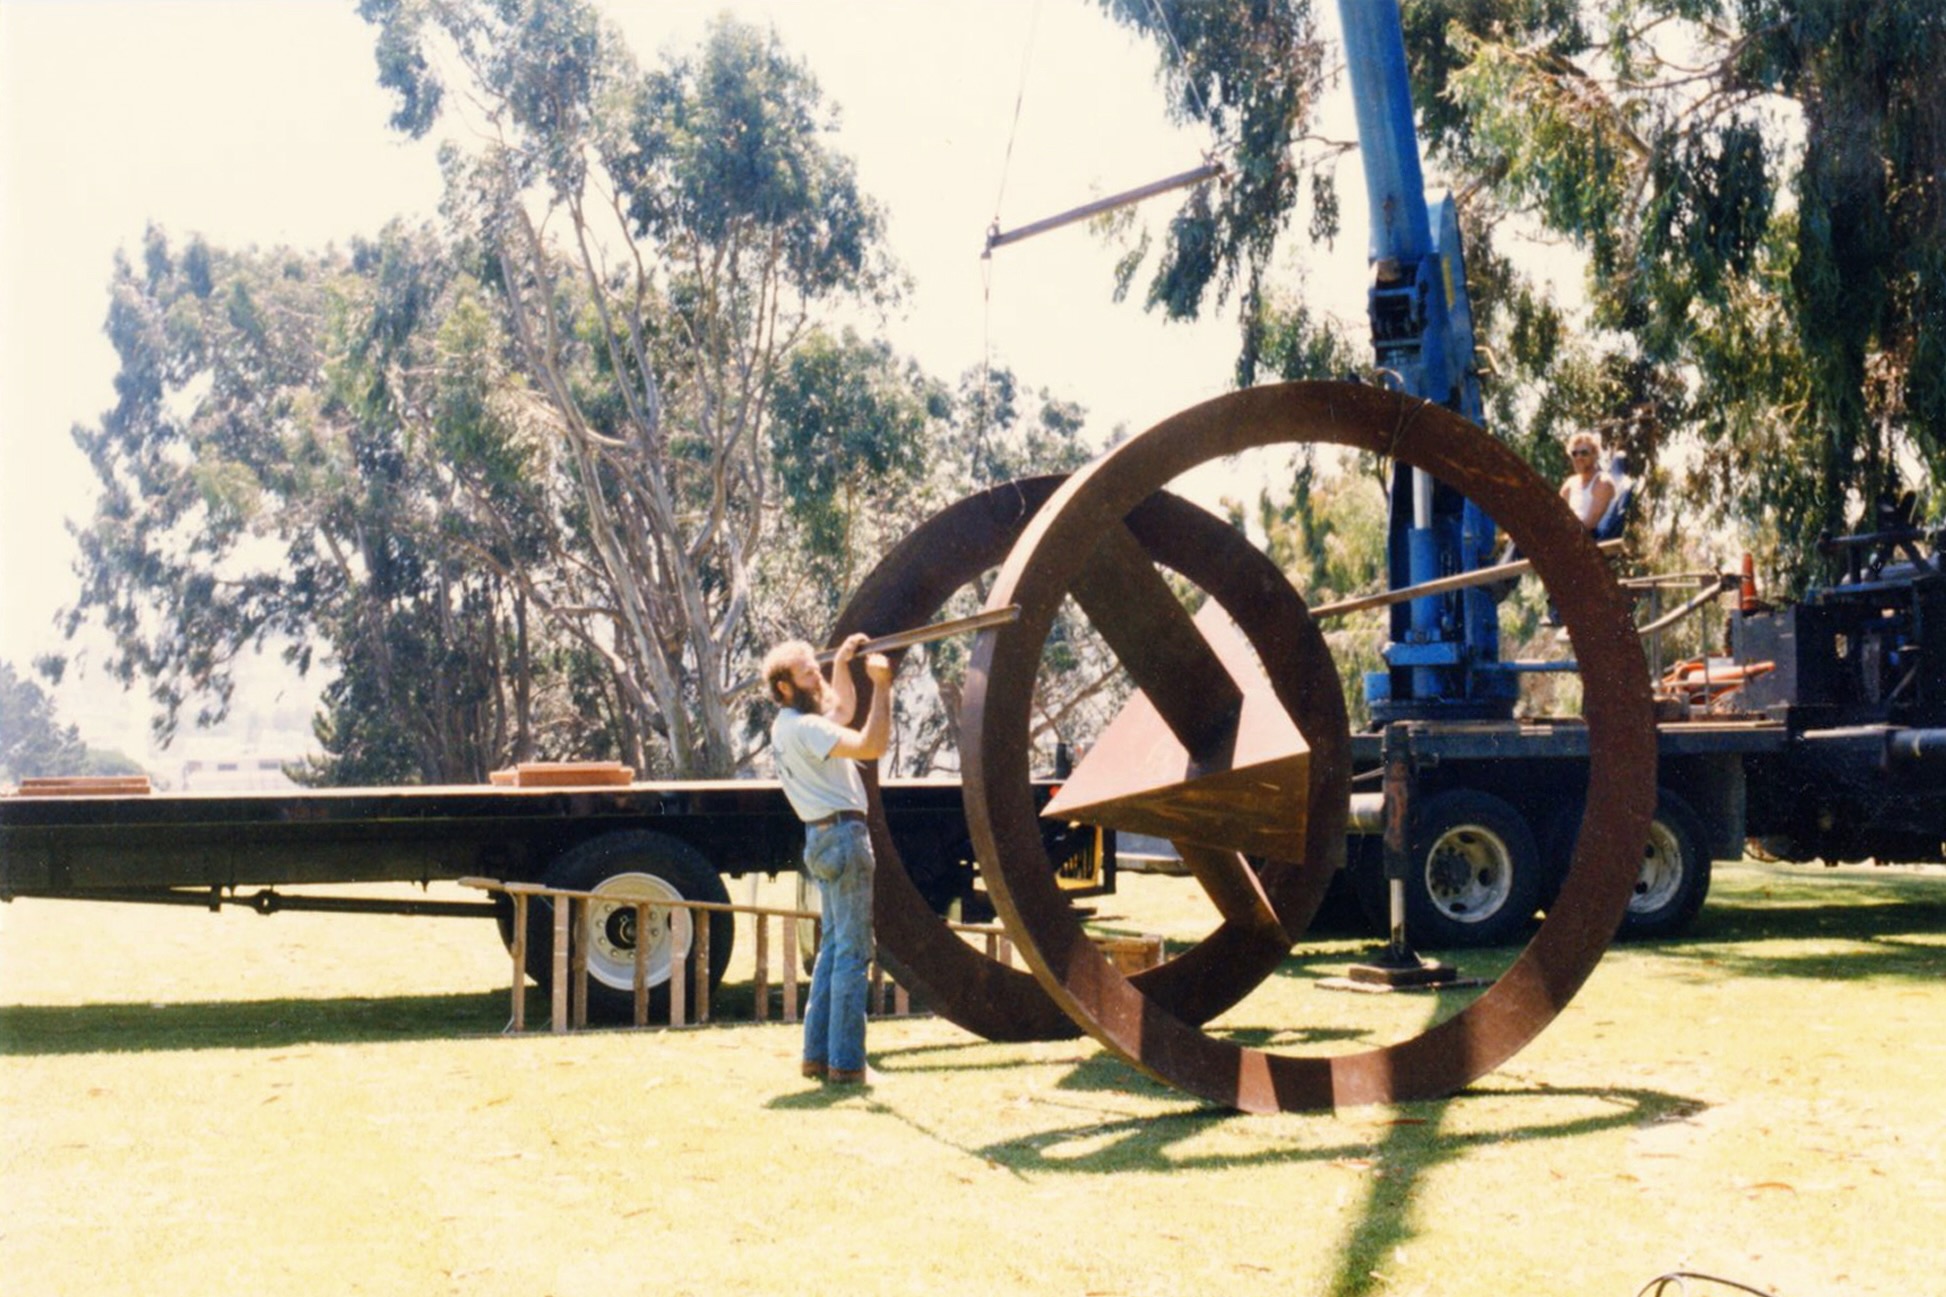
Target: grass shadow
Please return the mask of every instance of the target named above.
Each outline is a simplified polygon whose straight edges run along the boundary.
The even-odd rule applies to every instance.
[[[1551,1088],[1526,1090],[1467,1091],[1445,1100],[1398,1105],[1399,1116],[1375,1154],[1383,1162],[1389,1152],[1401,1167],[1427,1167],[1476,1147],[1491,1147],[1511,1140],[1564,1139],[1696,1113],[1703,1106],[1693,1099],[1645,1088]],[[1197,1133],[1234,1122],[1249,1123],[1261,1119],[1210,1105],[1160,1115],[1125,1118],[1049,1130],[980,1147],[978,1155],[1023,1172],[1102,1175],[1129,1172],[1188,1172],[1373,1158],[1375,1149],[1365,1141],[1298,1148],[1265,1148],[1246,1153],[1178,1154],[1174,1148]],[[1613,1111],[1511,1128],[1504,1127],[1456,1136],[1441,1134],[1441,1120],[1453,1106],[1486,1096],[1496,1100],[1522,1096],[1550,1100],[1583,1098],[1612,1107]],[[1086,1148],[1069,1156],[1062,1149],[1082,1143]],[[1180,1097],[1176,1091],[1157,1086],[1159,1095]]]
[[[1712,896],[1691,931],[1676,938],[1621,947],[1693,964],[1713,975],[1837,981],[1902,980],[1931,985],[1946,972],[1946,946],[1936,940],[1946,929],[1946,878],[1924,875],[1805,872],[1772,866],[1753,873],[1746,865],[1733,885]]]
[[[219,1049],[277,1048],[303,1044],[332,1044],[435,1039],[501,1033],[509,1019],[507,991],[371,998],[285,999],[169,1003],[115,1003],[53,1006],[0,1005],[0,1055],[22,1056]]]
[[[1901,980],[1927,986],[1936,985],[1946,973],[1946,945],[1903,940],[1895,936],[1836,933],[1827,935],[1861,944],[1867,948],[1816,952],[1772,953],[1743,946],[1733,948],[1691,941],[1664,945],[1656,951],[1661,957],[1686,963],[1717,977],[1793,979],[1848,982]]]
[[[1020,1178],[1040,1174],[1110,1175],[1131,1172],[1180,1174],[1294,1164],[1339,1164],[1368,1173],[1369,1190],[1357,1224],[1343,1244],[1329,1292],[1335,1297],[1358,1297],[1387,1287],[1384,1262],[1417,1233],[1410,1214],[1419,1180],[1436,1167],[1509,1140],[1560,1140],[1691,1115],[1703,1107],[1697,1101],[1653,1090],[1620,1088],[1493,1091],[1495,1100],[1523,1094],[1552,1101],[1580,1096],[1613,1109],[1548,1123],[1449,1135],[1442,1130],[1446,1117],[1477,1092],[1466,1092],[1444,1101],[1402,1105],[1380,1142],[1346,1141],[1299,1148],[1267,1148],[1244,1153],[1185,1153],[1180,1146],[1204,1132],[1257,1119],[1227,1110],[1200,1108],[1147,1117],[1088,1122],[968,1150]],[[1120,1084],[1133,1071],[1117,1064]],[[1171,1092],[1152,1086],[1160,1096]]]

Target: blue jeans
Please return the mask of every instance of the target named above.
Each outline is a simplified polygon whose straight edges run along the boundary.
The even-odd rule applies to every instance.
[[[803,860],[805,869],[820,886],[823,915],[821,941],[815,963],[805,1018],[804,1061],[827,1064],[832,1070],[859,1071],[865,1067],[865,1038],[869,963],[873,955],[872,904],[874,861],[867,824],[842,820],[829,826],[808,828]]]

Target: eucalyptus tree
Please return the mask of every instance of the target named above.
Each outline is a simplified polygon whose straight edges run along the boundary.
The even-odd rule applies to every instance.
[[[396,225],[343,251],[229,250],[193,238],[179,249],[152,227],[138,263],[117,258],[107,332],[120,357],[116,403],[96,426],[75,429],[101,484],[93,517],[79,529],[82,585],[68,621],[99,618],[113,638],[110,669],[126,683],[145,681],[157,706],[156,729],[167,737],[190,705],[198,722],[214,722],[228,708],[237,656],[275,642],[301,670],[326,657],[336,669],[318,729],[326,753],[309,772],[320,783],[480,780],[494,764],[533,754],[538,674],[522,633],[520,597],[474,558],[478,547],[455,525],[462,475],[486,460],[492,421],[455,398],[466,374],[440,368],[439,347],[467,317],[468,284],[433,234]],[[447,455],[469,437],[468,456]]]
[[[362,0],[360,11],[376,28],[380,82],[397,94],[397,128],[424,135],[451,110],[468,125],[443,152],[454,237],[475,242],[511,342],[525,427],[547,440],[554,470],[541,480],[558,563],[506,571],[538,611],[600,659],[646,732],[626,755],[678,775],[727,774],[740,760],[731,682],[750,659],[755,566],[777,528],[780,502],[769,437],[773,395],[813,324],[842,304],[873,306],[898,289],[896,274],[881,249],[883,217],[827,137],[834,120],[812,75],[770,35],[724,19],[713,25],[699,50],[641,71],[614,30],[581,0]],[[888,429],[904,437],[919,428],[897,418]]]
[[[61,726],[52,702],[35,681],[16,672],[13,663],[0,659],[0,786],[16,784],[21,778],[78,774],[86,768],[88,754],[75,725]]]
[[[1679,491],[1694,511],[1737,521],[1772,553],[1780,577],[1804,580],[1819,536],[1866,512],[1879,494],[1932,481],[1946,451],[1946,132],[1936,73],[1946,55],[1946,10],[1925,0],[1406,0],[1401,5],[1418,118],[1432,165],[1460,194],[1480,323],[1505,360],[1499,412],[1522,415],[1534,430],[1595,421],[1645,465],[1683,443],[1698,451]],[[1105,8],[1156,38],[1173,107],[1209,125],[1245,177],[1302,167],[1307,117],[1276,134],[1230,127],[1261,66],[1319,67],[1309,0],[1221,0],[1211,4],[1102,0]],[[1559,306],[1493,245],[1496,229],[1516,216],[1586,254],[1590,330],[1579,335]],[[1262,251],[1199,218],[1214,199],[1198,197],[1185,207],[1167,245],[1176,261],[1245,273],[1265,264]],[[1286,225],[1299,195],[1290,186],[1269,190],[1253,219],[1265,235]],[[1329,188],[1316,190],[1311,231],[1330,233],[1335,209]],[[1557,453],[1531,440],[1542,467],[1559,470]],[[1242,378],[1250,379],[1255,352],[1246,337]]]
[[[1804,576],[1820,533],[1841,529],[1881,494],[1930,481],[1946,463],[1946,264],[1946,118],[1938,107],[1938,70],[1946,56],[1946,11],[1925,0],[1640,0],[1611,6],[1527,5],[1497,16],[1420,6],[1421,27],[1437,26],[1442,37],[1420,69],[1429,91],[1446,97],[1454,111],[1436,124],[1440,149],[1471,166],[1504,202],[1532,212],[1588,249],[1596,323],[1627,337],[1677,428],[1697,434],[1706,452],[1695,494],[1768,536],[1787,575]]]

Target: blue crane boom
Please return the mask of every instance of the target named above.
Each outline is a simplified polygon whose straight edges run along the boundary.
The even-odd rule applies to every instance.
[[[1388,383],[1480,422],[1484,421],[1456,210],[1450,195],[1425,192],[1397,0],[1340,0],[1339,6],[1371,214],[1369,314],[1376,365]],[[1409,601],[1394,608],[1385,670],[1366,677],[1366,695],[1375,720],[1510,717],[1517,690],[1516,677],[1499,662],[1497,611],[1491,594],[1479,589]],[[1420,471],[1395,469],[1388,493],[1388,580],[1394,590],[1476,569],[1492,562],[1496,528],[1480,509]]]

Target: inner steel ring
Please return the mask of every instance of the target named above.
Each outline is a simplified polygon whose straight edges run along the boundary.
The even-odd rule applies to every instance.
[[[988,603],[1020,605],[1019,622],[980,634],[974,651],[963,708],[968,822],[998,908],[1034,973],[1059,1005],[1104,1045],[1152,1075],[1218,1103],[1254,1112],[1431,1098],[1451,1093],[1502,1063],[1542,1031],[1581,986],[1607,947],[1632,893],[1653,808],[1655,743],[1646,666],[1620,590],[1584,529],[1523,461],[1476,427],[1437,405],[1370,387],[1336,383],[1295,383],[1234,393],[1182,412],[1112,451],[1073,477],[1034,518],[1002,569]],[[1157,488],[1206,461],[1276,443],[1334,443],[1376,453],[1426,471],[1479,504],[1530,557],[1566,622],[1584,681],[1591,796],[1567,880],[1539,930],[1515,964],[1471,1006],[1420,1035],[1389,1046],[1333,1057],[1292,1057],[1213,1038],[1148,997],[1096,951],[1031,854],[1034,814],[1026,783],[1025,743],[1032,670],[1058,604],[1084,563],[1092,540]],[[1272,674],[1280,694],[1291,682]],[[1314,746],[1322,739],[1299,721]]]
[[[1211,593],[1258,648],[1268,670],[1309,684],[1293,717],[1301,729],[1344,734],[1343,703],[1328,650],[1295,591],[1272,563],[1219,518],[1168,493],[1157,493],[1129,513],[1126,526],[1144,555],[1177,571]],[[1080,1033],[1076,1022],[1049,998],[1032,974],[997,962],[959,938],[931,909],[908,875],[888,828],[875,769],[866,767],[870,822],[876,857],[898,867],[878,870],[873,916],[883,955],[901,981],[951,1021],[991,1040],[1067,1039]],[[1266,862],[1259,879],[1274,918],[1267,924],[1229,913],[1217,929],[1191,949],[1134,977],[1147,995],[1185,1022],[1203,1022],[1242,999],[1276,968],[1315,910],[1342,851],[1349,768],[1347,744],[1313,752],[1311,801],[1337,811],[1313,818],[1305,841],[1310,870],[1291,862]],[[923,624],[955,593],[1005,560],[1031,517],[1065,480],[1054,476],[1012,482],[962,500],[923,523],[876,567],[838,618],[832,644],[852,633]],[[1250,868],[1236,853],[1204,852],[1203,857],[1228,855],[1232,871]],[[1043,875],[1048,870],[1036,826],[1033,854]],[[1158,580],[1146,560],[1129,578]],[[860,698],[869,686],[860,675]]]

